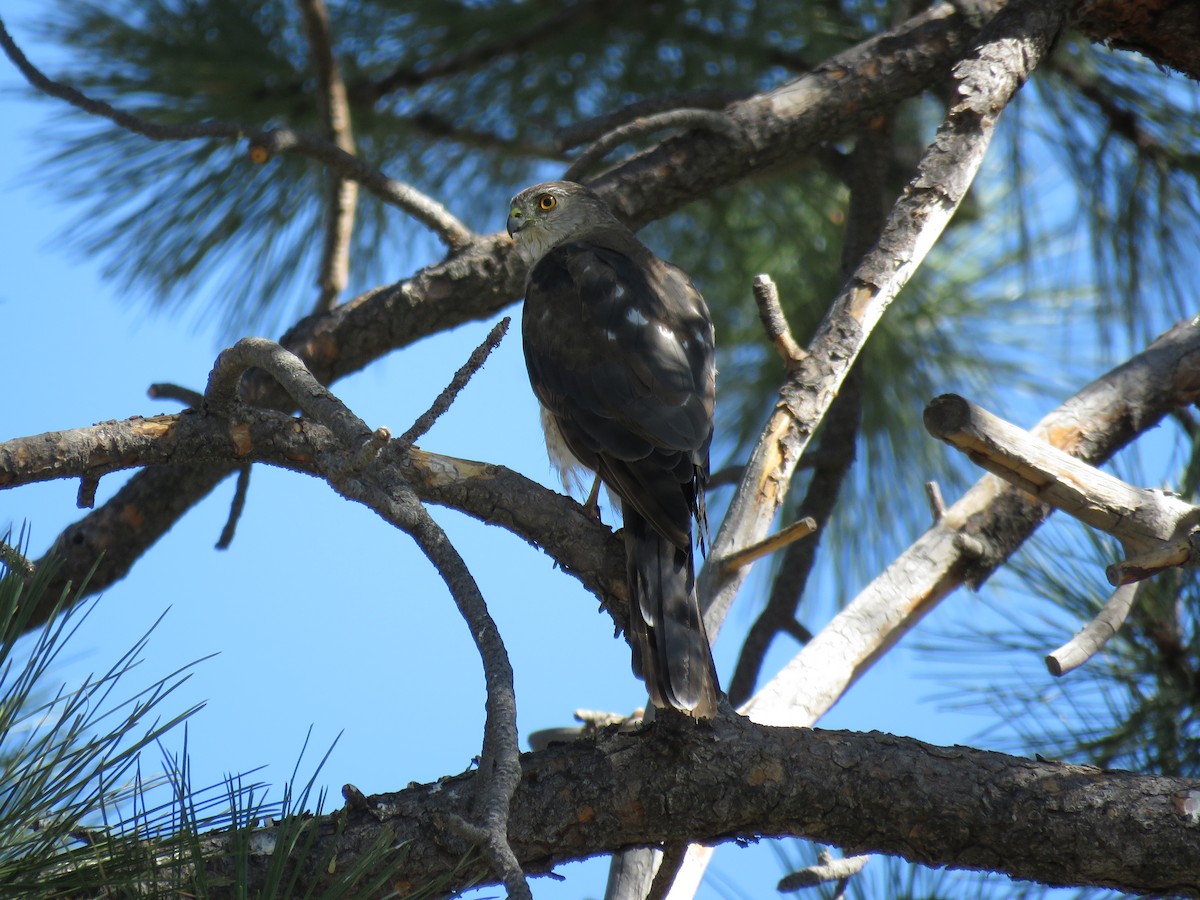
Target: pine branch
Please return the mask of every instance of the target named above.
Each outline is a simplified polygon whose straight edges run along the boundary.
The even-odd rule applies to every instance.
[[[1039,761],[961,747],[945,748],[891,735],[760,727],[737,717],[717,720],[712,727],[667,735],[658,729],[631,734],[610,733],[522,756],[522,778],[514,796],[507,838],[527,874],[547,873],[557,864],[628,846],[661,843],[682,835],[704,842],[795,835],[843,846],[849,852],[888,852],[929,865],[1002,872],[1051,885],[1102,886],[1143,893],[1200,896],[1200,843],[1195,840],[1200,801],[1192,781]],[[312,845],[306,858],[294,860],[299,888],[319,887],[330,875],[315,865],[336,841],[339,870],[356,863],[356,847],[370,846],[380,834],[407,850],[391,880],[419,884],[455,871],[471,844],[438,824],[469,813],[479,774],[469,773],[394,793],[377,795],[310,823]],[[212,833],[202,841],[202,861],[210,885],[231,874],[227,833]],[[457,885],[494,879],[480,863],[457,869]],[[270,857],[251,857],[243,886],[253,892]],[[260,846],[270,846],[275,826],[257,830]]]
[[[264,130],[229,122],[212,121],[182,125],[174,125],[152,122],[88,97],[74,88],[51,79],[30,63],[0,20],[0,47],[31,85],[88,113],[108,120],[122,128],[156,141],[182,141],[199,139],[248,140],[251,159],[261,164],[280,153],[297,153],[320,161],[342,177],[356,181],[384,202],[396,206],[432,230],[452,249],[462,248],[472,240],[472,233],[442,205],[409,185],[393,179],[331,142],[299,130],[280,128]]]

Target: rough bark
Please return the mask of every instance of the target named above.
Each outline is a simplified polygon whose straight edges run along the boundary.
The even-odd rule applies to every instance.
[[[1193,0],[1081,0],[1075,4],[1076,25],[1089,39],[1116,49],[1137,52],[1162,67],[1175,69],[1193,79],[1200,79],[1200,14]]]
[[[1200,896],[1200,793],[1191,781],[1025,759],[962,747],[945,748],[891,735],[761,727],[739,718],[724,718],[709,727],[665,734],[661,726],[635,733],[612,733],[522,756],[522,780],[513,801],[508,837],[526,873],[546,873],[557,864],[624,847],[659,843],[686,835],[703,843],[797,834],[852,850],[891,853],[934,866],[997,871],[1053,885],[1097,885],[1141,893]],[[459,884],[491,877],[477,864],[463,863],[469,845],[439,824],[469,808],[476,774],[470,773],[390,794],[381,794],[313,822],[318,835],[306,863],[305,884],[329,877],[319,861],[332,851],[343,871],[382,834],[405,851],[404,863],[391,880],[416,885],[455,871]],[[225,836],[212,836],[205,844],[210,885],[230,873]],[[249,886],[252,891],[269,861],[266,855],[250,858]],[[264,829],[256,844],[270,847],[273,829]]]

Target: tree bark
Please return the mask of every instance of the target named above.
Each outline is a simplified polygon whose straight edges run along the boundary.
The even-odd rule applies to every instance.
[[[634,733],[607,733],[522,756],[522,781],[514,797],[508,835],[523,869],[530,874],[548,873],[557,864],[627,847],[684,839],[712,843],[790,834],[836,844],[851,852],[884,852],[933,866],[994,871],[1058,886],[1091,885],[1142,893],[1200,896],[1200,790],[1192,781],[1020,758],[962,747],[939,747],[887,734],[768,728],[731,716],[708,726],[673,732],[660,725]],[[469,773],[395,793],[378,795],[312,822],[317,832],[301,883],[314,884],[330,878],[322,861],[331,852],[343,872],[382,834],[406,850],[402,867],[389,880],[418,885],[454,872],[456,885],[491,877],[476,864],[463,863],[469,844],[438,824],[469,809],[477,775]],[[229,837],[222,835],[205,840],[209,884],[230,873]],[[269,856],[251,857],[249,889],[263,876]],[[270,847],[274,828],[262,829],[255,843]]]

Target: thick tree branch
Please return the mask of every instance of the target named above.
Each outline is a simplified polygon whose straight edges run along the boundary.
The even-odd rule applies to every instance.
[[[319,474],[316,461],[337,452],[341,445],[332,431],[314,420],[295,418],[276,411],[243,406],[234,422],[194,410],[150,418],[135,417],[72,430],[47,433],[0,443],[0,490],[48,480],[89,476],[95,478],[131,468],[148,467],[151,474],[163,467],[174,470],[183,462],[201,466],[236,465],[258,462],[308,474]],[[397,440],[383,449],[379,463],[399,470],[422,501],[450,507],[506,529],[545,551],[603,601],[621,629],[625,624],[624,548],[619,538],[589,515],[574,501],[501,466],[433,454],[413,447],[404,452]],[[136,513],[126,507],[128,517],[136,522]]]
[[[955,394],[936,397],[925,408],[925,421],[928,432],[966,454],[976,464],[1070,516],[1119,540],[1128,555],[1158,552],[1168,543],[1183,538],[1183,550],[1187,550],[1187,537],[1200,523],[1200,508],[1168,492],[1138,488],[1076,458]],[[1177,564],[1187,564],[1190,553],[1185,552]]]
[[[1200,17],[1192,0],[1075,0],[1076,25],[1090,40],[1119,49],[1140,53],[1158,65],[1175,69],[1196,80],[1200,80]]]
[[[557,864],[624,847],[661,843],[683,833],[702,843],[793,834],[838,845],[850,852],[887,852],[930,865],[996,871],[1053,885],[1096,885],[1143,893],[1200,896],[1200,819],[1195,812],[1200,794],[1192,781],[1031,760],[961,747],[944,748],[890,735],[760,727],[735,717],[718,720],[711,728],[666,736],[657,728],[631,733],[606,732],[593,740],[581,740],[522,756],[522,778],[514,798],[507,836],[527,874],[547,873]],[[339,869],[353,865],[359,853],[386,832],[406,854],[393,880],[419,884],[454,871],[469,846],[437,823],[469,811],[477,775],[472,773],[382,796],[313,821],[314,843],[301,866],[300,885],[316,885],[329,875],[316,863],[336,848]],[[228,837],[215,833],[204,840],[203,853],[210,885],[229,873]],[[248,888],[260,883],[270,858],[258,855],[248,865]],[[487,875],[478,865],[459,874],[464,880]],[[269,827],[258,844],[271,847]]]

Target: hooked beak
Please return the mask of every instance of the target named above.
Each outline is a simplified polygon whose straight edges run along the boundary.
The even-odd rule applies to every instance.
[[[527,222],[519,209],[513,209],[510,213],[507,220],[507,233],[511,238],[525,226]]]

